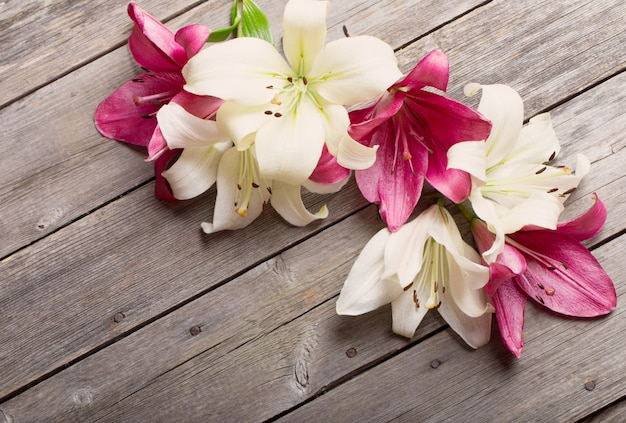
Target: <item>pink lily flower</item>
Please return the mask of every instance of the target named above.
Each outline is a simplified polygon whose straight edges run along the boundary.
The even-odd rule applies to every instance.
[[[128,6],[128,15],[136,23],[128,42],[129,48],[135,60],[145,71],[123,84],[99,105],[95,114],[95,124],[100,133],[109,138],[148,148],[148,160],[154,160],[167,150],[167,144],[160,130],[155,116],[157,111],[165,104],[172,102],[179,104],[186,108],[211,109],[198,117],[204,117],[216,107],[217,98],[198,96],[183,91],[184,79],[181,72],[183,67],[191,57],[198,53],[205,44],[210,33],[210,29],[202,25],[192,25],[181,28],[175,34],[132,1]]]
[[[408,219],[420,197],[424,178],[435,188],[457,204],[467,198],[471,189],[470,175],[464,171],[448,167],[447,151],[452,145],[464,141],[477,141],[487,139],[492,126],[480,113],[454,100],[424,89],[430,87],[446,92],[449,74],[449,61],[443,52],[435,50],[422,59],[406,77],[393,85],[373,105],[349,113],[351,124],[348,131],[350,137],[366,147],[378,148],[374,164],[369,168],[355,171],[357,184],[367,201],[379,204],[381,216],[391,231],[396,231]]]
[[[612,281],[592,254],[580,242],[597,234],[606,220],[606,207],[594,193],[595,202],[589,210],[571,221],[558,224],[556,230],[528,227],[505,237],[505,249],[490,266],[490,281],[484,288],[491,297],[503,341],[513,354],[519,357],[523,346],[524,309],[527,297],[560,314],[579,317],[595,317],[609,313],[616,305],[616,292]],[[471,225],[478,249],[482,252],[490,248],[495,238],[484,222],[476,218]]]

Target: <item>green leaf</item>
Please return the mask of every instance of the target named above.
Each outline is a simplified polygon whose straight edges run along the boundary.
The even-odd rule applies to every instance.
[[[216,30],[212,31],[207,41],[208,42],[218,42],[226,40],[240,24],[240,17],[236,16],[233,24],[229,27]]]
[[[241,17],[241,22],[237,34],[238,37],[253,37],[265,40],[273,44],[273,37],[268,19],[263,12],[255,2],[251,0],[237,0],[231,14],[231,18],[237,14]]]

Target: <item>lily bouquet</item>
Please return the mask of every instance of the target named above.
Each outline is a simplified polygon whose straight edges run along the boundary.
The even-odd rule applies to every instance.
[[[301,200],[302,189],[321,194],[339,192],[354,172],[358,187],[367,201],[377,204],[385,226],[365,246],[350,271],[335,306],[339,314],[358,315],[391,303],[394,332],[410,339],[428,310],[436,309],[469,346],[477,348],[489,342],[492,314],[496,316],[502,338],[509,351],[520,357],[523,344],[524,307],[528,298],[560,314],[586,317],[607,314],[617,305],[613,282],[581,242],[594,236],[604,224],[607,209],[596,195],[588,211],[569,222],[558,223],[565,201],[591,167],[588,160],[579,154],[575,168],[549,165],[561,149],[548,114],[537,115],[524,125],[523,99],[507,85],[466,85],[467,96],[483,93],[476,110],[446,96],[449,74],[449,62],[443,51],[433,50],[403,77],[391,46],[372,36],[349,36],[326,43],[327,0],[288,0],[283,17],[282,53],[275,47],[268,21],[259,7],[251,0],[234,1],[230,27],[214,31],[202,25],[190,25],[173,32],[132,2],[127,10],[135,25],[127,45],[143,72],[121,86],[100,104],[95,114],[95,126],[104,136],[147,148],[147,160],[154,162],[157,198],[167,201],[189,200],[216,186],[217,193],[212,221],[200,223],[205,233],[245,228],[270,205],[289,223],[300,227],[328,215],[327,207],[311,213]],[[449,210],[455,206],[469,222],[474,245],[467,244]],[[425,196],[425,180],[432,189]]]

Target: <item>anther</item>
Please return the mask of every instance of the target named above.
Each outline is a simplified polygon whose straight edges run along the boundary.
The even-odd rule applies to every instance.
[[[347,25],[343,25],[342,30],[343,28],[343,32],[345,36],[346,37],[350,37],[350,35],[346,26]]]
[[[545,305],[545,303],[542,297],[538,295],[535,296],[536,298],[540,303]]]
[[[253,188],[259,188],[259,185],[257,183],[253,182],[251,183],[253,184],[251,184]]]
[[[568,195],[572,193],[576,190],[576,187],[574,187],[566,191],[562,194],[560,195],[563,196]]]
[[[542,173],[548,168],[544,166],[544,167],[535,172],[537,175]]]
[[[436,281],[435,280],[434,287],[434,292],[437,292],[438,290],[438,285]]]
[[[270,110],[266,110],[265,112],[264,110],[264,114],[268,115],[272,115],[274,113]]]
[[[539,288],[543,290],[544,289],[546,288],[540,283],[537,284]]]
[[[275,115],[274,116],[278,118],[279,118],[283,115],[281,113],[277,112],[273,114]]]
[[[558,188],[553,188],[549,190],[548,189],[547,193],[552,193],[558,191]]]
[[[154,115],[148,114],[143,114],[142,113],[141,118],[146,119],[150,119],[154,118]]]
[[[553,271],[556,270],[556,267],[552,266],[547,266],[547,268],[546,266],[547,270]]]
[[[561,265],[563,266],[565,270],[568,270],[568,267],[566,263],[562,260],[560,260]]]
[[[290,83],[293,83],[293,78],[291,77],[287,77],[287,81]]]
[[[304,85],[307,85],[308,84],[308,80],[307,80],[306,76],[303,76],[302,79]]]
[[[403,288],[404,291],[408,291],[413,285],[413,282],[410,283],[410,284]]]
[[[137,83],[141,83],[145,82],[145,80],[141,78],[136,78],[132,79],[132,81]]]
[[[273,85],[269,85],[265,87],[268,89],[273,89],[274,88]]]
[[[440,307],[442,303],[442,301],[439,301],[439,302],[434,308],[436,311],[439,307],[440,309]]]
[[[240,190],[242,190],[242,186],[238,183],[237,185],[237,189]]]
[[[552,161],[555,157],[556,156],[556,152],[553,152],[550,156],[548,160],[548,161]]]
[[[272,190],[271,187],[267,186],[266,188],[270,195],[272,194]]]

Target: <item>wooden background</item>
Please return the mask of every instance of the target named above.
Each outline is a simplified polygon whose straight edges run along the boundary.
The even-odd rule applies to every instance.
[[[491,344],[477,351],[468,350],[436,313],[429,313],[411,343],[392,334],[389,307],[358,317],[335,316],[335,300],[349,269],[367,240],[383,226],[374,207],[362,200],[353,181],[336,196],[306,196],[312,210],[326,202],[331,216],[304,228],[292,228],[270,209],[245,230],[203,235],[199,223],[211,219],[214,191],[191,201],[168,205],[155,199],[152,165],[144,162],[145,152],[101,137],[93,127],[93,113],[98,103],[139,71],[124,44],[133,26],[122,0],[9,0],[0,2],[0,166],[3,182],[0,187],[0,423],[18,422],[397,421],[622,421],[626,412],[625,315],[621,299],[626,289],[625,183],[626,77],[626,3],[620,0],[438,1],[378,0],[330,1],[329,40],[342,37],[342,24],[353,34],[373,34],[394,46],[404,72],[435,47],[443,50],[451,60],[450,96],[475,106],[461,95],[465,82],[504,83],[515,87],[525,100],[525,118],[550,110],[563,148],[557,162],[571,165],[580,151],[592,161],[592,170],[569,200],[564,220],[588,208],[595,191],[610,209],[603,232],[586,243],[613,279],[619,295],[616,311],[601,319],[567,319],[528,304],[523,358],[517,360],[502,347],[496,328]],[[230,0],[144,0],[139,5],[174,29],[195,22],[218,28],[227,25]],[[284,1],[257,0],[269,16],[277,40]]]

